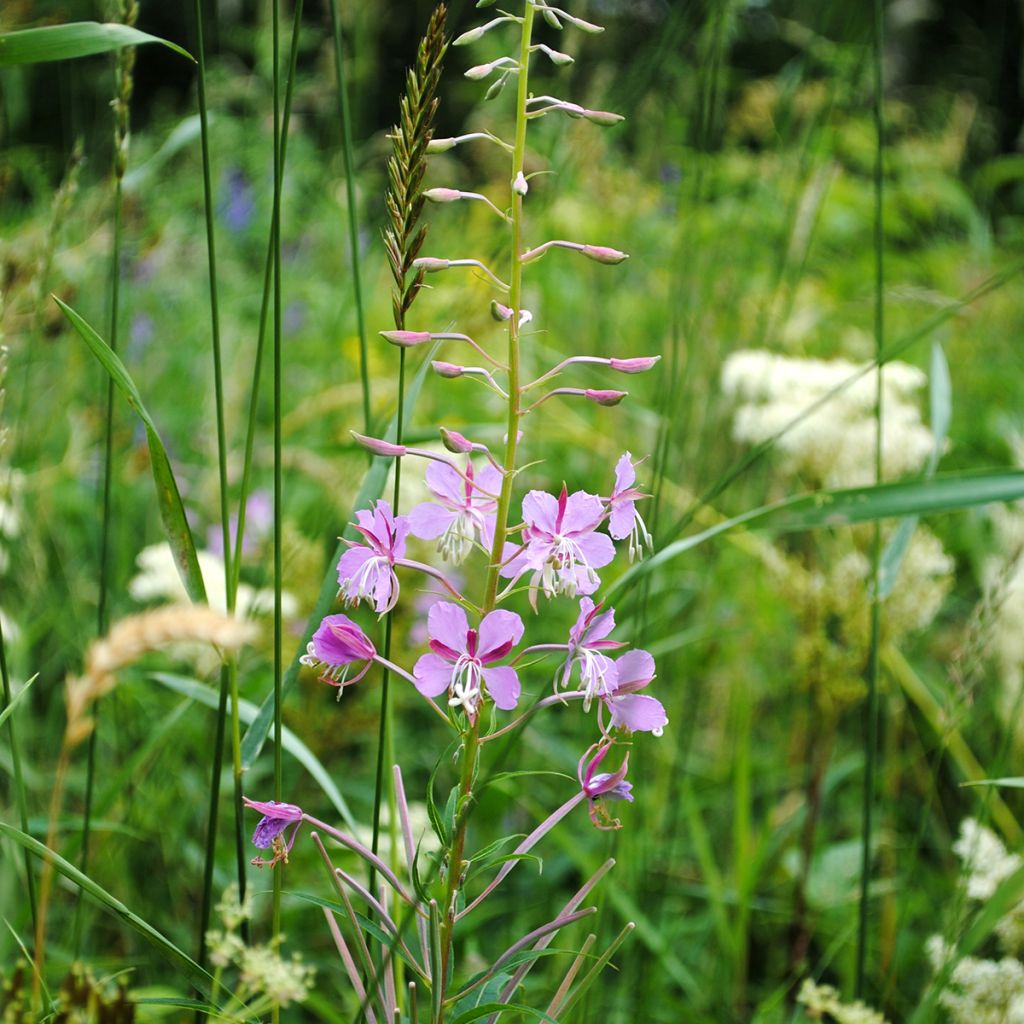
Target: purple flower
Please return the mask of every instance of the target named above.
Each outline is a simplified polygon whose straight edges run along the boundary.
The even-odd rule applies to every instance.
[[[519,614],[502,610],[493,611],[484,617],[478,629],[470,629],[465,612],[458,604],[440,601],[431,608],[428,617],[429,646],[432,652],[419,658],[413,670],[416,687],[426,697],[433,698],[449,690],[449,705],[463,708],[470,717],[474,716],[482,698],[481,688],[485,687],[497,707],[503,710],[514,710],[521,690],[517,672],[509,666],[493,667],[495,662],[507,656],[523,636],[524,627]]]
[[[261,802],[242,797],[246,806],[260,812],[263,816],[257,825],[252,837],[253,844],[259,849],[273,849],[275,855],[269,862],[258,856],[250,862],[257,867],[267,866],[272,867],[281,861],[287,862],[289,853],[293,845],[303,817],[303,811],[298,806],[276,801]],[[290,823],[295,823],[287,842],[280,837]]]
[[[630,454],[627,450],[618,460],[615,470],[615,484],[609,500],[610,511],[609,524],[609,534],[618,541],[629,537],[629,552],[630,562],[642,556],[644,543],[649,549],[653,547],[652,538],[636,508],[635,501],[648,496],[633,486],[636,480],[635,465]]]
[[[488,550],[492,544],[497,502],[495,497],[500,491],[502,480],[500,472],[488,463],[476,474],[471,462],[467,459],[464,479],[452,465],[432,461],[426,469],[426,483],[437,501],[422,503],[408,513],[410,533],[423,539],[439,539],[438,550],[444,558],[459,565],[469,555],[476,539]]]
[[[242,548],[243,554],[252,554],[260,541],[267,536],[273,523],[273,503],[271,495],[266,490],[258,490],[251,493],[246,502],[245,533],[243,537]],[[207,549],[223,558],[223,533],[219,525],[208,528],[207,535]],[[229,529],[232,546],[236,543],[238,527],[238,516],[233,514],[230,518]]]
[[[402,516],[395,517],[387,501],[378,500],[373,511],[361,510],[356,513],[357,522],[356,529],[368,541],[367,545],[346,541],[350,546],[338,562],[338,579],[346,604],[353,604],[362,599],[370,599],[378,613],[388,612],[396,605],[399,594],[399,583],[393,567],[396,560],[402,558],[405,552],[405,540],[409,527],[408,517]]]
[[[365,675],[377,653],[373,644],[363,631],[343,613],[325,617],[308,644],[306,653],[300,659],[300,664],[320,670],[320,679],[332,685],[342,687],[357,682]],[[347,679],[348,667],[356,661],[366,661],[364,668],[351,680]]]
[[[226,188],[227,192],[220,205],[220,211],[230,231],[240,233],[246,230],[252,221],[255,209],[252,187],[244,173],[239,168],[234,168],[226,173],[222,186]]]
[[[610,712],[612,727],[621,727],[631,732],[645,731],[659,737],[668,720],[664,707],[656,698],[636,693],[649,685],[655,675],[655,661],[648,652],[641,650],[632,650],[616,660],[614,681],[610,693],[601,697],[603,702]]]
[[[608,537],[594,532],[604,517],[604,505],[599,497],[580,490],[569,496],[564,485],[558,499],[542,491],[530,491],[523,500],[523,548],[502,567],[501,576],[516,578],[526,572],[533,571],[530,583],[534,604],[538,583],[548,597],[563,594],[573,597],[593,593],[601,582],[595,570],[608,564],[614,557],[614,546]],[[517,550],[510,543],[506,548],[506,558]]]
[[[598,773],[597,769],[614,745],[608,741],[592,745],[579,761],[578,768],[578,777],[583,792],[588,798],[591,821],[597,827],[604,830],[618,829],[622,826],[618,819],[612,819],[603,804],[603,798],[633,802],[632,784],[625,779],[628,768],[628,752],[624,757],[622,764],[615,773]]]
[[[585,691],[584,710],[588,710],[593,696],[605,697],[613,692],[617,678],[615,662],[601,651],[621,648],[622,643],[605,639],[615,626],[614,608],[601,613],[601,604],[595,605],[591,598],[585,597],[580,600],[580,613],[576,622],[570,631],[567,649],[567,657],[562,670],[561,684],[562,688],[568,687],[574,667],[579,664],[581,683]]]

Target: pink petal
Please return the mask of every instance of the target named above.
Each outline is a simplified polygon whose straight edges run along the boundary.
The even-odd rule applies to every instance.
[[[654,678],[656,670],[654,657],[644,650],[631,650],[617,660],[618,678],[617,693],[629,693],[646,687]]]
[[[465,483],[458,473],[452,466],[442,463],[431,461],[426,470],[426,482],[431,491],[444,503],[459,508],[464,507],[466,503],[465,490]]]
[[[627,451],[621,456],[616,465],[615,470],[615,484],[613,494],[620,494],[633,484],[636,478],[635,469],[631,457],[631,453]]]
[[[496,498],[491,498],[486,495],[500,496],[502,483],[502,473],[489,463],[486,463],[477,473],[475,477],[476,488],[480,491],[487,492],[487,495],[478,493],[474,496],[477,506],[483,508],[496,506]]]
[[[461,654],[466,653],[467,647],[468,622],[465,611],[458,605],[451,602],[438,602],[431,607],[428,614],[428,631],[431,639],[439,641],[452,650]]]
[[[591,646],[605,638],[615,628],[614,609],[608,609],[595,617],[591,622],[590,628],[587,632],[587,646]],[[590,601],[589,597],[582,600]]]
[[[394,538],[391,549],[391,554],[392,560],[403,558],[405,554],[406,542],[406,538],[410,530],[410,524],[407,516],[401,515],[394,520]]]
[[[338,564],[338,577],[339,585],[343,586],[358,573],[368,559],[378,557],[370,548],[363,545],[356,545],[347,550],[341,557]]]
[[[452,666],[436,655],[429,653],[421,656],[417,661],[413,669],[416,689],[423,695],[431,698],[436,697],[445,692],[450,686],[452,675]]]
[[[609,520],[609,533],[617,540],[624,540],[632,531],[636,517],[636,509],[634,500],[623,500],[621,501],[613,501],[613,508]]]
[[[487,690],[498,708],[506,711],[514,709],[518,701],[521,691],[521,687],[516,671],[510,667],[503,667],[483,668],[482,672]]]
[[[376,612],[383,613],[391,610],[397,601],[399,590],[397,577],[387,564],[382,562],[374,572],[375,579],[373,584],[374,606]]]
[[[545,492],[537,490],[531,490],[524,498],[522,504],[522,512],[524,521],[531,527],[553,535],[556,531],[556,519],[558,512],[558,502],[556,498]]]
[[[415,507],[409,512],[408,517],[411,533],[416,537],[427,540],[435,539],[443,533],[456,517],[457,513],[432,502],[426,502]]]
[[[610,538],[602,533],[591,533],[584,536],[574,538],[587,564],[594,568],[600,568],[610,563],[615,558],[615,548]]]
[[[576,533],[592,531],[599,524],[603,515],[604,504],[598,496],[582,491],[578,491],[568,496],[560,532],[563,535],[572,535]]]
[[[638,694],[627,694],[622,696],[613,696],[608,701],[613,726],[621,726],[631,731],[654,731],[664,728],[668,721],[667,715],[662,704],[655,698]]]
[[[478,648],[478,657],[486,665],[490,653],[501,646],[510,644],[514,646],[519,643],[524,633],[524,627],[521,617],[516,613],[504,610],[494,610],[484,617],[479,627]]]
[[[518,544],[510,542],[506,542],[503,550],[502,557],[503,564],[500,570],[500,576],[504,578],[514,578],[531,568],[532,564],[531,552],[529,547],[524,548]]]

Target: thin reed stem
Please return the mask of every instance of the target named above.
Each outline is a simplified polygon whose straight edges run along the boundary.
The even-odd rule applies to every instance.
[[[881,602],[879,583],[882,542],[880,522],[874,524],[871,558],[871,606],[868,677],[868,692],[865,710],[865,765],[864,769],[861,837],[861,863],[855,981],[855,994],[858,999],[864,996],[867,957],[872,839],[875,784],[878,770],[879,691]],[[883,53],[884,33],[882,0],[874,0],[874,45],[873,60],[874,82],[874,118],[876,134],[874,177],[874,243],[875,265],[874,296],[874,327],[876,360],[880,360],[884,347],[884,217],[883,204],[884,170]],[[879,364],[876,379],[875,422],[875,482],[882,483],[883,399],[883,367]]]

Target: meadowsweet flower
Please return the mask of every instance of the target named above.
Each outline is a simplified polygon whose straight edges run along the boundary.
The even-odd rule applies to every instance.
[[[948,1012],[952,1024],[1024,1024],[1024,964],[1012,957],[1005,957],[997,961],[971,957],[962,957],[953,968],[949,982],[940,995],[939,1002]],[[955,953],[937,934],[927,942],[927,951],[935,969],[939,970]]]
[[[405,539],[409,529],[408,517],[393,515],[390,503],[379,499],[372,511],[362,509],[356,513],[357,522],[356,529],[367,540],[367,545],[347,541],[350,546],[338,562],[338,579],[346,604],[354,604],[363,599],[369,599],[377,612],[382,614],[391,610],[397,602],[400,588],[393,566],[405,554]]]
[[[664,707],[658,699],[636,692],[647,687],[655,678],[655,661],[648,652],[637,649],[628,652],[616,660],[611,692],[600,697],[610,713],[612,727],[620,727],[632,732],[645,730],[659,737],[668,721]]]
[[[257,825],[252,837],[253,845],[260,849],[272,849],[275,855],[269,862],[258,856],[250,862],[257,867],[267,866],[272,867],[282,861],[287,863],[289,853],[294,843],[304,813],[298,806],[273,800],[264,802],[256,801],[243,797],[246,807],[259,811],[263,816]],[[290,824],[295,824],[286,842],[281,835]]]
[[[418,505],[408,513],[410,533],[422,539],[438,539],[438,550],[443,558],[458,564],[464,561],[478,540],[486,549],[492,544],[497,504],[496,497],[501,487],[501,473],[488,463],[475,472],[471,461],[467,459],[464,478],[453,466],[431,461],[426,470],[426,484],[435,500]]]
[[[245,947],[237,959],[241,983],[252,992],[264,994],[274,1006],[284,1007],[294,1002],[301,1003],[307,998],[313,984],[315,969],[311,966],[304,964],[298,954],[294,954],[291,959],[284,959],[273,946],[263,945],[252,947]]]
[[[630,562],[642,556],[644,544],[652,550],[653,540],[636,508],[636,500],[648,497],[633,486],[636,480],[635,465],[628,450],[618,460],[615,470],[615,484],[609,500],[610,513],[609,520],[609,533],[616,540],[629,539],[629,554]]]
[[[299,658],[301,664],[318,670],[323,681],[338,687],[340,696],[341,688],[359,681],[368,671],[376,652],[374,645],[362,630],[344,614],[336,614],[325,617],[307,645],[306,653]],[[366,661],[365,665],[355,678],[347,680],[348,666],[359,661]]]
[[[621,800],[633,803],[632,784],[626,780],[629,756],[627,752],[619,769],[612,773],[596,771],[612,747],[612,743],[599,743],[591,746],[578,762],[578,777],[582,791],[588,798],[591,821],[597,827],[603,830],[612,830],[620,828],[621,824],[618,819],[612,819],[604,805],[604,799]]]
[[[592,594],[601,583],[596,571],[613,560],[615,551],[613,543],[606,535],[595,532],[604,517],[604,505],[599,497],[580,490],[569,495],[564,485],[558,498],[538,490],[530,491],[523,500],[522,507],[525,526],[523,532],[524,548],[517,553],[513,543],[506,546],[506,563],[501,570],[501,576],[515,578],[532,571],[530,583],[532,603],[536,604],[536,591],[539,586],[548,597],[564,594],[571,597]]]
[[[472,718],[481,704],[483,687],[501,710],[511,710],[516,706],[521,690],[517,672],[509,666],[494,666],[496,662],[507,656],[523,636],[524,628],[520,615],[502,610],[492,611],[482,619],[478,630],[469,628],[465,610],[452,602],[439,602],[431,608],[428,617],[429,644],[432,653],[421,656],[412,669],[417,688],[425,697],[434,698],[448,690],[450,707],[461,707]]]
[[[808,1016],[815,1020],[829,1017],[838,1024],[887,1024],[883,1015],[872,1009],[862,1002],[844,1003],[836,989],[828,985],[819,985],[809,978],[804,980],[796,1000],[805,1007]]]
[[[574,667],[579,666],[581,683],[585,691],[584,709],[588,711],[591,700],[596,696],[607,696],[613,691],[617,677],[615,662],[602,652],[623,647],[622,643],[605,639],[615,626],[614,609],[601,612],[602,604],[595,605],[591,598],[583,597],[580,602],[580,612],[576,622],[570,629],[566,660],[562,669],[560,684],[563,688],[568,687]]]

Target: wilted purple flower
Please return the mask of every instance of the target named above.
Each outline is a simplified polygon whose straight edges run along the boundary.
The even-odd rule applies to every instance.
[[[615,626],[614,608],[601,613],[602,604],[595,605],[591,598],[583,597],[580,602],[580,613],[576,622],[570,630],[567,648],[567,657],[562,670],[561,687],[568,687],[574,666],[579,665],[581,682],[585,691],[584,710],[588,710],[592,698],[606,696],[613,692],[617,676],[615,662],[601,651],[621,648],[622,643],[605,639]]]
[[[338,579],[346,604],[353,604],[363,599],[371,600],[376,611],[382,614],[392,609],[397,602],[399,594],[399,583],[393,567],[396,560],[402,558],[405,552],[405,539],[410,525],[406,516],[395,517],[388,502],[379,499],[372,511],[362,509],[356,513],[357,522],[356,529],[368,541],[367,545],[346,541],[351,546],[341,557],[338,564]]]
[[[628,768],[628,752],[624,757],[621,767],[614,773],[598,773],[597,769],[614,745],[605,741],[591,746],[579,761],[578,768],[578,777],[583,792],[588,798],[591,821],[597,827],[606,831],[620,828],[621,824],[618,819],[612,819],[602,803],[604,798],[633,802],[632,784],[625,779]]]
[[[259,849],[273,848],[274,854],[272,860],[266,861],[259,857],[254,858],[251,862],[254,866],[260,867],[267,866],[272,867],[281,861],[287,863],[288,855],[293,845],[303,817],[303,811],[298,806],[278,801],[261,802],[242,797],[246,806],[260,812],[263,816],[257,825],[252,837],[253,844]],[[295,823],[287,842],[280,837],[290,823]]]
[[[486,549],[492,545],[497,503],[496,496],[500,491],[502,479],[499,471],[487,463],[476,474],[471,461],[467,458],[464,478],[454,467],[444,463],[431,462],[426,469],[426,484],[436,500],[418,505],[408,513],[410,533],[422,539],[439,539],[438,550],[443,558],[458,564],[465,560],[477,539]]]
[[[432,652],[419,658],[413,670],[416,687],[426,697],[433,698],[449,690],[449,706],[463,708],[469,716],[474,716],[482,698],[481,688],[484,686],[498,708],[509,711],[515,708],[521,690],[517,672],[509,666],[493,667],[494,663],[506,657],[523,636],[524,627],[519,614],[503,610],[492,611],[483,618],[478,629],[470,629],[465,611],[458,604],[440,601],[431,608],[428,617],[429,646]]]
[[[664,706],[656,699],[636,692],[647,687],[655,676],[655,661],[648,652],[641,650],[632,650],[616,660],[614,681],[610,693],[602,696],[602,700],[610,713],[612,727],[621,727],[631,732],[644,731],[659,737],[668,721]]]
[[[595,570],[608,564],[614,557],[614,546],[608,537],[594,532],[604,517],[604,506],[600,498],[582,491],[568,495],[564,484],[559,498],[538,490],[530,491],[523,500],[524,548],[508,560],[501,570],[501,576],[515,578],[532,570],[531,584],[533,603],[538,585],[549,596],[563,594],[573,597],[593,593],[601,582]],[[505,553],[507,560],[516,550],[515,545],[508,544]]]
[[[653,548],[653,540],[636,508],[636,500],[646,498],[646,494],[633,486],[636,480],[635,465],[630,454],[627,450],[616,463],[614,488],[609,500],[610,513],[609,520],[609,532],[614,539],[621,540],[629,537],[629,556],[631,561],[642,556],[644,544],[649,548]]]
[[[321,679],[331,685],[342,687],[356,682],[366,674],[376,654],[374,645],[362,630],[343,613],[325,617],[307,645],[306,653],[300,659],[301,664],[319,670]],[[347,679],[348,667],[356,661],[365,661],[366,665],[353,680]]]

